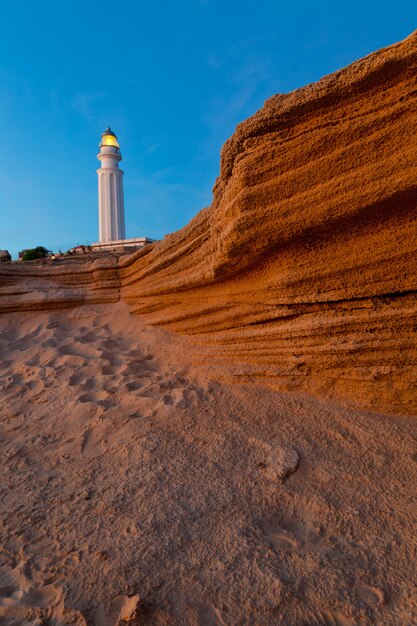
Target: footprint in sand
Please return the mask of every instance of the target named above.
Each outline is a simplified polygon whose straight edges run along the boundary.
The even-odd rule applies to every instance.
[[[57,322],[50,322],[46,327],[47,330],[53,330],[59,328],[59,323]]]
[[[73,609],[66,608],[61,601],[58,605],[42,607],[27,605],[0,606],[0,623],[4,626],[39,626],[43,625],[66,626],[87,626],[87,622],[81,613]]]
[[[62,366],[70,368],[74,368],[83,367],[88,365],[88,361],[83,357],[79,355],[62,355],[56,359],[48,360],[43,364],[47,364],[53,366],[58,370]]]
[[[104,444],[103,439],[106,430],[106,426],[104,424],[100,425],[100,424],[96,426],[87,430],[84,435],[83,440],[81,447],[81,453],[83,457],[91,459],[101,455],[105,452],[106,448]]]
[[[297,551],[303,554],[316,553],[325,551],[329,548],[329,544],[326,529],[322,525],[314,524],[309,520],[298,518],[288,517],[272,523],[263,525],[263,529],[266,539],[270,546],[292,552]]]
[[[153,396],[142,395],[144,396],[135,396],[135,408],[140,412],[143,417],[148,417],[156,414],[157,410],[157,406],[158,402]]]
[[[300,533],[300,526],[289,518],[288,520],[280,520],[279,522],[265,523],[263,525],[263,530],[266,540],[270,547],[291,552],[302,549],[304,543],[302,539],[304,533]]]
[[[58,344],[58,340],[54,337],[50,337],[50,338],[43,340],[40,344],[43,350],[46,349],[50,348],[54,350],[57,348]]]
[[[285,531],[281,533],[273,533],[269,536],[269,540],[272,546],[275,547],[281,548],[288,551],[294,551],[300,547],[298,540],[292,535]]]
[[[80,350],[76,349],[72,342],[71,344],[60,346],[57,351],[62,355],[67,356],[71,356],[80,357],[87,360],[100,356],[100,351],[94,347],[89,346],[88,344],[84,344]]]
[[[46,607],[50,608],[57,605],[62,598],[62,594],[61,590],[54,585],[50,584],[37,589],[31,589],[23,599],[21,603],[27,606],[40,607]]]
[[[37,609],[48,609],[49,612],[60,604],[63,598],[63,591],[61,587],[51,584],[34,583],[30,578],[25,571],[26,567],[20,564],[13,569],[6,566],[0,568],[0,624],[8,623],[3,618],[25,618],[27,614],[26,608]],[[22,621],[16,621],[15,624],[26,624],[27,622],[22,619]]]
[[[75,386],[79,385],[84,382],[85,378],[85,377],[84,373],[77,373],[72,375],[71,375],[68,380],[68,385],[71,386]]]
[[[31,380],[27,382],[27,386],[31,392],[35,394],[38,393],[43,390],[45,386],[41,381],[37,380]]]
[[[104,350],[110,351],[113,353],[122,353],[126,351],[129,347],[124,340],[112,338],[108,338],[102,341],[101,345]]]
[[[364,584],[357,588],[357,594],[360,601],[365,605],[372,606],[384,603],[385,599],[384,592],[376,587],[369,586]]]
[[[135,395],[140,395],[142,390],[149,381],[149,379],[147,378],[137,378],[137,379],[131,382],[125,383],[125,387],[130,394]]]
[[[79,337],[75,337],[75,341],[78,343],[85,344],[93,343],[97,338],[94,334],[87,332],[86,333],[82,335]]]
[[[123,373],[125,376],[132,375],[136,376],[145,373],[154,373],[154,369],[149,362],[149,357],[144,357],[141,359],[136,358],[131,360],[125,365],[123,369]]]
[[[122,366],[124,361],[124,355],[119,354],[104,350],[100,350],[98,357],[100,361],[104,361],[110,365],[113,368]]]
[[[14,362],[11,360],[2,360],[0,363],[0,370],[8,370],[12,364]]]
[[[78,401],[82,403],[94,403],[104,407],[108,408],[112,405],[108,399],[108,395],[107,391],[90,391],[83,394],[78,397]]]
[[[103,391],[104,383],[103,378],[98,374],[94,376],[87,377],[82,381],[81,386],[82,390],[86,392],[99,392]],[[110,392],[110,389],[106,390]]]
[[[354,626],[343,615],[337,612],[334,613],[329,611],[330,612],[319,612],[309,613],[303,618],[299,624],[299,626]]]
[[[226,624],[222,618],[219,610],[213,606],[207,606],[199,609],[198,614],[198,620],[199,626],[226,626]]]

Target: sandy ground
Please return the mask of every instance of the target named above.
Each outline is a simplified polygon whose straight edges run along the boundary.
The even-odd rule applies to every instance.
[[[8,626],[26,624],[111,626],[131,620],[131,624],[224,626],[251,625],[409,625],[417,623],[413,544],[417,458],[414,420],[357,411],[303,396],[281,394],[255,385],[230,386],[216,382],[204,364],[204,349],[192,347],[187,339],[175,337],[159,329],[146,328],[139,317],[129,315],[126,304],[44,313],[0,315],[0,394],[1,480],[0,623]]]

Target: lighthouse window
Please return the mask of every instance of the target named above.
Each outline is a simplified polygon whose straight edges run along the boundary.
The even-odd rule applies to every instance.
[[[111,135],[105,135],[102,139],[102,145],[109,146],[111,146],[119,148],[119,145],[117,140],[115,136]]]

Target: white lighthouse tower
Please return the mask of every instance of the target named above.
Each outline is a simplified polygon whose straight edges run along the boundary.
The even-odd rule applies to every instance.
[[[123,172],[119,167],[119,162],[122,158],[118,141],[114,132],[108,127],[102,135],[102,139],[99,145],[100,151],[97,157],[101,162],[101,167],[97,170],[98,176],[99,230],[99,243],[126,240],[124,209],[123,182]]]

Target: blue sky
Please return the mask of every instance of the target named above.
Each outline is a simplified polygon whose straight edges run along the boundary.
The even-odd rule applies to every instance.
[[[150,0],[98,1],[17,0],[0,3],[0,113],[2,148],[0,155],[0,247],[15,253],[22,248],[42,245],[55,250],[97,241],[97,152],[101,133],[109,124],[119,137],[123,159],[127,237],[144,236],[159,238],[185,225],[200,209],[211,203],[211,191],[219,170],[219,155],[222,144],[234,132],[235,125],[252,114],[274,93],[290,91],[311,82],[379,48],[403,39],[417,27],[417,3],[412,1],[288,2],[265,0]]]

